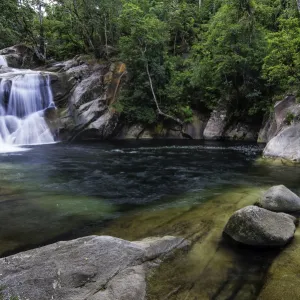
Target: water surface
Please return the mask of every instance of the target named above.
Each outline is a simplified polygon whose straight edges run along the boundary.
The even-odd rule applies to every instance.
[[[0,153],[0,239],[1,243],[0,254],[17,249],[25,249],[57,240],[76,237],[92,233],[105,226],[107,221],[136,210],[155,209],[203,202],[210,197],[212,193],[217,194],[227,189],[243,186],[262,186],[283,183],[297,192],[300,175],[300,170],[284,167],[255,166],[254,161],[261,153],[261,146],[250,144],[185,141],[129,141],[125,142],[79,144],[57,144],[26,147],[28,152]]]

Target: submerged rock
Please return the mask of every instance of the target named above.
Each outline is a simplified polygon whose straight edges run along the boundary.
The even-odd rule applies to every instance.
[[[279,186],[275,186],[271,187],[268,191],[266,191],[260,200],[260,205],[264,208],[272,211],[279,212],[293,212],[300,211],[300,199],[298,196],[283,185],[277,185]]]
[[[235,212],[230,218],[223,232],[237,242],[248,245],[255,246],[282,246],[288,243],[293,238],[295,230],[295,225],[292,219],[285,214],[280,214],[255,206],[248,206]]]
[[[150,267],[158,265],[162,258],[167,255],[173,250],[184,247],[188,244],[184,239],[168,236],[161,238],[146,239],[138,242],[132,242],[108,236],[90,236],[70,241],[57,243],[0,259],[0,279],[1,285],[0,298],[6,300],[16,297],[23,299],[32,299],[47,300],[51,299],[72,300],[98,300],[113,300],[124,299],[128,300],[145,299],[146,295],[146,272]]]

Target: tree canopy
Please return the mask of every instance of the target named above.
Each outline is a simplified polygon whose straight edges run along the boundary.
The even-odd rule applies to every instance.
[[[0,48],[23,42],[33,48],[40,59],[45,61],[51,59],[61,60],[83,53],[92,55],[97,59],[109,61],[114,60],[121,60],[127,65],[128,75],[117,106],[127,121],[154,124],[163,119],[190,121],[193,110],[201,109],[210,110],[219,107],[226,108],[234,118],[261,118],[275,100],[287,93],[300,93],[300,20],[299,16],[300,0],[114,0],[8,0],[0,2]]]

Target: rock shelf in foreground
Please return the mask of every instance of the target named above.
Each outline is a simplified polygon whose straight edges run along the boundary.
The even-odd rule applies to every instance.
[[[108,236],[89,236],[65,242],[60,242],[0,259],[0,279],[1,289],[0,293],[1,299],[7,300],[13,297],[17,299],[62,300],[113,300],[124,299],[128,300],[145,299],[146,295],[146,273],[150,268],[159,264],[164,257],[170,254],[173,250],[185,247],[189,244],[182,238],[168,236],[161,238],[151,238],[136,242],[132,242]]]

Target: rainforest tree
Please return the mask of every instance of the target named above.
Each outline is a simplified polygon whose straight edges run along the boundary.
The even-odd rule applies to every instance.
[[[225,107],[233,118],[261,118],[275,100],[287,93],[299,93],[300,81],[300,37],[299,0],[127,0],[9,0],[0,2],[0,48],[23,42],[33,49],[40,60],[45,61],[52,59],[60,60],[72,57],[78,54],[86,54],[102,61],[122,60],[127,66],[127,82],[123,89],[116,109],[120,110],[127,121],[154,124],[166,120],[179,124],[190,121],[192,116],[192,110],[209,110],[219,107]]]

